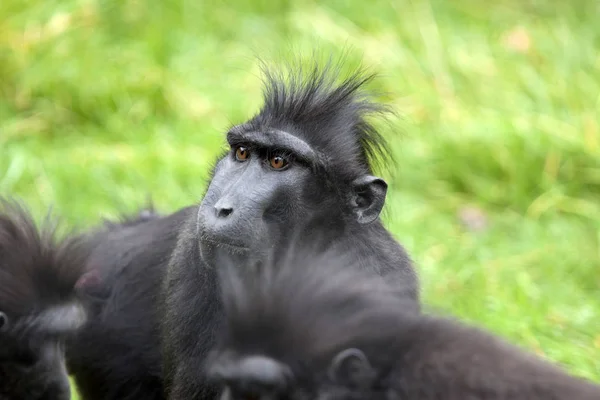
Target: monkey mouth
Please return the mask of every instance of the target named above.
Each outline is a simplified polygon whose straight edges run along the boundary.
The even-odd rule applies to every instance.
[[[207,243],[212,247],[221,248],[235,252],[246,252],[250,250],[250,248],[244,244],[240,242],[236,242],[222,238],[218,238],[204,234],[200,237],[201,242]]]
[[[206,226],[200,207],[197,215],[196,228],[196,232],[199,238],[201,244],[209,245],[210,247],[227,249],[233,252],[246,252],[250,250],[250,247],[244,242],[237,240],[231,240],[231,238],[227,236],[218,234],[211,230],[210,227]]]

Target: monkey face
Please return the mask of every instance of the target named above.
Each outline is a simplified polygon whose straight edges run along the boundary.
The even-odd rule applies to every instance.
[[[302,161],[302,154],[310,150],[306,144],[299,139],[291,140],[287,147],[297,146],[286,150],[275,150],[275,145],[256,142],[264,136],[261,132],[249,137],[230,138],[231,150],[216,165],[215,172],[198,212],[198,228],[202,258],[210,264],[216,251],[220,249],[232,254],[240,254],[249,259],[262,258],[267,250],[283,239],[288,229],[303,220],[315,207],[307,191],[315,177],[307,163]],[[278,139],[281,146],[289,135],[281,132],[280,136],[272,136],[273,140]],[[311,197],[319,197],[321,193],[316,190],[311,190]]]
[[[275,129],[253,131],[244,126],[233,128],[228,134],[228,141],[231,149],[215,166],[213,177],[198,211],[197,224],[201,253],[204,260],[212,265],[216,249],[221,249],[232,254],[241,254],[253,261],[258,261],[264,257],[266,252],[288,238],[288,231],[317,214],[323,215],[328,224],[342,226],[350,221],[360,224],[368,224],[377,219],[385,201],[387,185],[382,179],[368,175],[353,177],[350,181],[337,178],[341,171],[327,171],[333,168],[322,161],[328,157],[302,139],[302,134],[293,134]]]
[[[86,241],[79,235],[70,235],[59,241],[56,237],[56,225],[50,220],[39,228],[26,208],[21,203],[0,199],[0,399],[21,400],[66,400],[70,398],[69,381],[65,366],[63,342],[83,325],[87,315],[75,288],[82,275],[89,251]]]
[[[231,352],[213,353],[208,362],[208,379],[222,388],[220,400],[348,400],[378,397],[378,392],[370,390],[377,374],[363,352],[353,347],[337,353],[327,365],[314,360],[304,363],[300,363],[294,368],[280,361],[263,355],[239,356]]]
[[[258,400],[273,400],[286,398],[293,386],[293,375],[291,370],[288,366],[268,357],[258,356],[251,356],[237,359],[225,356],[217,359],[212,366],[210,372],[210,379],[223,388],[221,400],[253,399]]]
[[[45,399],[60,400],[70,400],[70,386],[64,358],[64,342],[68,336],[81,326],[85,319],[85,314],[82,307],[77,303],[69,303],[65,305],[48,307],[45,311],[32,315],[8,315],[0,311],[0,340],[2,344],[0,351],[0,399],[21,400],[41,400]]]

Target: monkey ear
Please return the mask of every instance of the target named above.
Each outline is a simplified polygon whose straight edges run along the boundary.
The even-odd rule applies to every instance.
[[[388,184],[383,179],[375,176],[366,175],[356,179],[353,183],[353,194],[351,203],[358,222],[361,224],[368,224],[375,220],[380,214],[385,202]]]
[[[75,290],[84,290],[97,287],[101,284],[101,280],[99,274],[96,270],[91,270],[84,273],[77,281],[75,285]]]
[[[328,370],[328,376],[333,382],[345,385],[359,386],[368,385],[373,375],[373,370],[366,356],[360,349],[350,348],[339,352],[333,359]]]

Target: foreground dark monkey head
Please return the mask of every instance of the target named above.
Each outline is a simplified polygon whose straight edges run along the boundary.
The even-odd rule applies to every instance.
[[[300,400],[403,399],[484,400],[517,399],[550,400],[600,399],[600,387],[569,375],[559,368],[479,329],[467,326],[455,320],[412,312],[403,304],[406,300],[394,295],[381,278],[347,267],[356,262],[334,248],[321,252],[297,243],[252,271],[226,263],[220,274],[226,318],[218,343],[208,359],[206,366],[208,378],[222,389],[222,400]]]
[[[39,230],[31,216],[24,207],[13,201],[0,199],[0,399],[21,400],[68,400],[70,396],[70,387],[64,359],[63,341],[86,321],[86,313],[83,305],[77,297],[75,287],[81,278],[87,251],[84,242],[73,236],[59,241],[55,234],[55,225],[48,223]]]
[[[387,323],[380,318],[385,312],[395,315],[395,310],[414,310],[395,294],[393,289],[381,277],[356,268],[355,261],[334,247],[323,249],[321,242],[333,233],[321,226],[321,233],[314,237],[318,220],[304,225],[313,227],[312,233],[302,229],[296,230],[284,249],[273,251],[265,263],[256,263],[252,269],[235,265],[224,258],[220,259],[220,281],[225,312],[224,330],[218,333],[218,343],[206,362],[208,379],[223,388],[223,399],[316,399],[333,384],[331,374],[339,377],[351,365],[357,368],[355,379],[371,380],[375,374],[359,345],[363,336],[376,341],[378,332],[376,324],[386,323],[378,328],[386,330]]]

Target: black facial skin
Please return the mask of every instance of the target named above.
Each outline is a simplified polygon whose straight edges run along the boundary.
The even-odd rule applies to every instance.
[[[265,87],[265,103],[258,114],[245,123],[232,128],[227,132],[228,151],[218,158],[204,197],[199,205],[186,208],[168,216],[154,218],[131,225],[116,224],[93,231],[95,251],[88,263],[88,268],[97,272],[104,289],[95,294],[95,312],[90,321],[68,348],[68,365],[85,400],[106,399],[192,399],[215,398],[216,389],[204,381],[202,372],[205,358],[215,341],[215,332],[222,318],[216,259],[223,256],[239,265],[253,266],[289,240],[291,229],[311,216],[320,215],[319,222],[306,227],[305,234],[325,223],[333,232],[321,246],[335,244],[362,261],[371,273],[383,276],[399,297],[408,298],[407,307],[419,309],[418,282],[411,261],[403,248],[382,225],[379,215],[386,199],[387,183],[372,172],[371,161],[374,155],[391,164],[385,150],[390,148],[375,129],[364,120],[367,115],[382,111],[379,106],[365,99],[361,87],[370,79],[357,74],[336,85],[337,70],[315,67],[314,71],[290,84],[268,72]]]
[[[223,259],[219,270],[225,318],[224,328],[217,333],[217,344],[206,360],[207,379],[221,390],[221,400],[348,400],[369,399],[464,400],[557,400],[562,399],[591,400],[600,398],[600,385],[567,374],[560,368],[480,329],[471,327],[452,319],[412,312],[406,306],[407,299],[398,297],[382,280],[355,267],[356,260],[332,247],[326,252],[315,251],[317,238],[305,238],[295,241],[288,252],[250,274],[234,262]]]
[[[39,230],[33,219],[24,207],[15,201],[0,199],[0,283],[0,371],[0,400],[70,400],[70,386],[65,366],[64,341],[84,323],[86,316],[84,305],[78,296],[75,287],[83,272],[83,267],[88,254],[82,241],[74,235],[60,241],[55,238],[54,227],[48,225]]]
[[[272,239],[284,233],[273,231],[279,221],[285,221],[293,225],[304,213],[305,205],[299,203],[305,196],[303,191],[311,177],[310,168],[295,160],[291,153],[258,147],[255,143],[249,142],[243,145],[233,145],[231,151],[218,162],[215,174],[199,209],[198,216],[198,230],[200,234],[200,247],[202,260],[212,265],[215,247],[224,247],[231,251],[259,257],[264,250],[265,242],[275,244]]]

